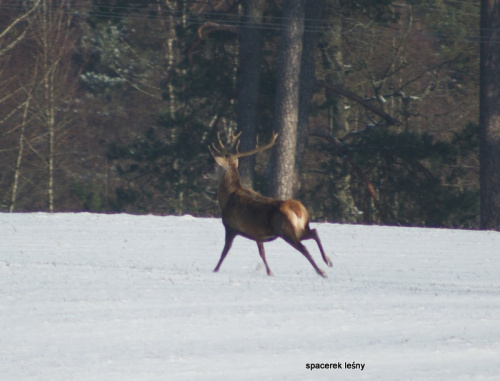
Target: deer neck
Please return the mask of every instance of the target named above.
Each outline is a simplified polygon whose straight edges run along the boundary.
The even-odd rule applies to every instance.
[[[224,173],[221,179],[219,184],[218,195],[218,199],[219,205],[222,210],[233,193],[242,187],[240,177],[236,167],[232,162],[228,169]]]

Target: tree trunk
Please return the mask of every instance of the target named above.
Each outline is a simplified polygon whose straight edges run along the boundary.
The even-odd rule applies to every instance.
[[[44,0],[42,3],[42,12],[40,16],[41,44],[43,62],[44,84],[45,94],[43,115],[48,134],[48,196],[49,212],[54,212],[54,167],[55,145],[55,91],[54,87],[56,67],[59,59],[52,56],[53,42],[54,35],[52,30],[54,21],[51,7],[53,4]],[[59,31],[59,25],[57,25],[56,39]]]
[[[328,19],[332,20],[331,26],[325,33],[321,51],[322,64],[325,74],[325,82],[344,87],[345,79],[342,45],[342,19],[339,10],[341,6],[340,0],[333,0],[329,3],[331,7],[331,15],[327,15]],[[351,183],[351,174],[346,174],[340,183],[338,179],[332,179],[329,181],[335,181],[336,195],[339,201],[339,213],[342,217],[342,222],[351,223],[359,222],[359,213],[357,209],[352,194]],[[345,103],[342,95],[336,93],[330,89],[326,88],[325,91],[329,107],[330,121],[330,128],[329,133],[333,136],[337,137],[341,135],[345,135],[348,131],[348,126],[346,120]]]
[[[33,15],[31,26],[36,43],[35,58],[38,63],[37,71],[42,78],[40,92],[33,93],[32,100],[36,113],[35,117],[46,132],[47,140],[47,191],[49,212],[55,212],[56,160],[56,145],[59,139],[57,135],[71,118],[71,111],[62,111],[69,106],[77,79],[70,80],[71,61],[76,39],[71,24],[73,14],[70,0],[59,1],[49,0],[42,0],[41,5]]]
[[[159,14],[162,16],[159,19],[166,38],[165,49],[165,59],[167,63],[167,69],[168,73],[172,73],[175,65],[175,51],[174,47],[176,35],[174,16],[176,13],[175,6],[170,0],[165,0],[165,6],[166,10],[164,12],[161,2],[158,1],[157,5]],[[168,106],[170,117],[175,118],[176,106],[176,97],[174,87],[171,81],[167,81],[164,85],[166,88],[166,92],[168,95]]]
[[[500,39],[500,0],[482,0],[481,7],[481,22],[480,77],[480,167],[481,229],[489,229],[500,230],[500,110],[499,106],[500,102],[500,50],[498,46]]]
[[[261,56],[262,36],[261,29],[263,12],[265,0],[242,0],[244,14],[242,18],[242,26],[240,27],[239,68],[237,87],[237,121],[238,129],[242,132],[241,143],[241,151],[248,151],[255,148],[255,144],[258,124],[258,98],[261,69]],[[253,188],[254,182],[254,177],[255,155],[250,157],[242,158],[239,164],[239,171],[243,184]]]
[[[281,37],[279,53],[279,62],[274,124],[279,135],[275,148],[272,153],[270,188],[272,196],[281,199],[293,198],[295,174],[295,159],[297,143],[297,130],[299,103],[299,90],[304,24],[304,5],[302,0],[285,0],[283,5],[284,11],[283,31]]]
[[[19,184],[19,180],[21,169],[21,165],[24,153],[25,128],[27,123],[28,117],[28,112],[30,103],[31,95],[29,95],[26,101],[23,114],[23,117],[20,130],[19,143],[18,154],[16,162],[15,170],[14,175],[14,180],[12,190],[11,201],[9,209],[10,213],[14,212]]]
[[[48,107],[46,111],[47,111],[47,124],[49,139],[48,164],[48,187],[49,209],[50,213],[54,212],[54,167],[55,145],[55,121],[53,104],[54,96],[54,91],[52,87],[53,82],[47,82],[47,103]],[[53,81],[52,74],[51,72],[51,81]]]
[[[318,42],[320,35],[320,31],[318,27],[318,20],[322,19],[325,0],[306,0],[303,46],[300,76],[299,110],[297,131],[297,143],[295,163],[294,193],[298,193],[300,186],[300,174],[303,163],[303,159],[308,133],[310,107],[316,81],[315,72],[315,65]]]
[[[321,51],[322,62],[325,73],[325,82],[337,85],[344,87],[345,79],[342,45],[342,19],[339,10],[341,6],[339,0],[334,0],[331,5],[333,9],[329,18],[332,22],[329,30],[325,33],[324,40]],[[342,96],[333,92],[329,89],[326,89],[326,93],[331,119],[331,127],[330,134],[337,136],[348,132],[344,107],[344,102]]]

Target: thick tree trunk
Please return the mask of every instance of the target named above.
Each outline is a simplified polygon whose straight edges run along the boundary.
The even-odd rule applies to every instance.
[[[297,143],[297,125],[298,121],[300,77],[304,23],[304,4],[302,0],[284,0],[284,14],[283,31],[281,37],[279,56],[279,69],[277,87],[275,111],[275,125],[279,136],[272,156],[270,189],[273,197],[287,199],[293,197],[295,174],[295,159]]]
[[[480,83],[480,186],[481,208],[481,228],[488,229],[500,230],[500,106],[500,50],[498,44],[500,40],[500,0],[482,0],[481,11],[481,31],[480,68],[481,72]]]
[[[238,130],[242,132],[241,143],[241,151],[248,151],[255,148],[255,143],[258,124],[258,98],[261,69],[261,55],[262,35],[261,30],[263,11],[265,0],[242,0],[244,14],[242,18],[242,25],[240,28],[239,67],[237,87],[237,122]],[[254,178],[255,155],[250,157],[242,158],[239,164],[239,171],[243,185],[248,186],[253,188]]]

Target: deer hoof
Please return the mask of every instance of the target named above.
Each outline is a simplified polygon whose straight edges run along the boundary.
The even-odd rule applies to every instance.
[[[328,278],[327,277],[326,273],[322,270],[320,270],[319,269],[318,274],[324,278]]]

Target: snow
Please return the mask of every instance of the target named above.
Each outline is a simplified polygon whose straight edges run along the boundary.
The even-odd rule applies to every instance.
[[[238,236],[219,273],[212,273],[224,244],[224,231],[220,220],[207,218],[116,215],[35,213],[31,214],[0,214],[0,340],[0,372],[2,380],[399,380],[499,380],[500,369],[500,232],[314,224],[335,267],[327,268],[314,241],[305,241],[317,264],[329,274],[327,279],[320,278],[304,257],[281,240],[266,244],[267,259],[275,276],[268,278],[255,243]],[[310,369],[310,365],[333,364],[331,369]],[[346,363],[358,365],[356,369],[346,369]]]

